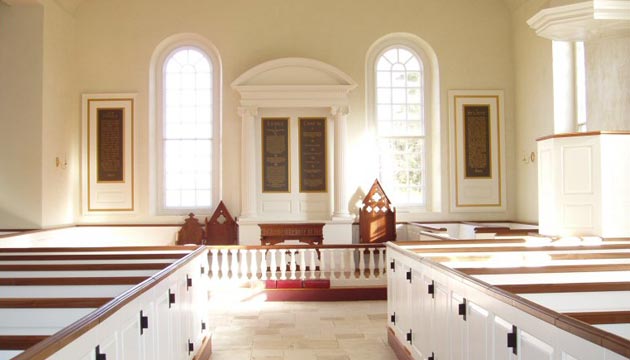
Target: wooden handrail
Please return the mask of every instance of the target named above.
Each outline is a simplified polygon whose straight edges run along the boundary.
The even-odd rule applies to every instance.
[[[92,252],[127,252],[132,251],[136,252],[149,251],[153,251],[157,252],[161,251],[182,252],[187,252],[196,249],[197,246],[135,246],[131,247],[119,246],[113,247],[41,247],[19,248],[0,248],[0,253],[25,253],[56,252],[79,252],[83,253]]]
[[[179,259],[186,255],[186,253],[143,253],[139,254],[57,254],[35,255],[0,255],[0,261],[54,261],[77,260],[135,260],[144,259],[148,260],[155,259]]]
[[[160,281],[166,278],[190,262],[205,251],[205,247],[197,247],[190,253],[141,283],[128,290],[103,306],[51,336],[27,349],[22,353],[11,360],[44,360],[82,335],[102,322],[128,303],[157,285]]]
[[[593,245],[571,246],[499,246],[490,248],[490,247],[459,247],[455,249],[451,247],[437,248],[429,248],[415,247],[421,244],[415,244],[409,244],[414,246],[408,250],[417,253],[488,253],[533,252],[548,253],[561,252],[579,252],[613,250],[630,250],[630,244],[609,244]],[[408,244],[404,243],[403,246]]]
[[[169,266],[172,262],[149,262],[145,263],[122,263],[94,264],[90,263],[86,264],[20,264],[0,265],[0,271],[83,271],[112,271],[135,270],[159,270]]]
[[[510,274],[550,273],[577,272],[596,272],[619,271],[626,271],[630,270],[630,264],[596,264],[586,265],[557,265],[534,267],[494,267],[472,268],[461,268],[453,267],[457,270],[468,275],[487,275]]]
[[[609,253],[581,253],[559,254],[549,254],[550,259],[551,261],[566,260],[586,260],[609,259],[630,259],[630,252],[611,252]],[[439,255],[425,254],[423,256],[430,258],[434,261],[439,262],[481,262],[490,260],[493,255],[474,255],[452,256],[440,254]]]
[[[264,246],[250,245],[246,246],[242,245],[230,245],[208,246],[208,249],[227,249],[250,250],[269,250],[273,249],[277,250],[310,249],[314,249],[318,250],[323,249],[350,249],[373,248],[385,248],[384,243],[362,244],[333,245],[308,245],[301,243],[303,244],[289,245],[283,245],[279,244],[270,246]]]
[[[567,312],[563,315],[569,316],[573,318],[591,325],[608,324],[630,324],[630,311],[624,311],[608,311],[586,312]]]
[[[24,350],[31,347],[49,337],[50,336],[44,335],[0,335],[0,350]]]
[[[6,299],[0,299],[0,308],[15,308],[13,309],[22,308],[97,308],[114,299],[112,298],[8,298]]]
[[[389,250],[400,252],[401,254],[414,257],[416,261],[436,270],[442,273],[446,276],[458,282],[471,287],[506,304],[513,306],[526,313],[551,324],[577,336],[587,340],[626,357],[630,357],[630,340],[591,326],[580,321],[542,306],[534,302],[491,285],[483,281],[465,274],[455,269],[450,268],[444,265],[421,257],[417,254],[409,250],[393,245]]]
[[[630,282],[585,282],[583,283],[556,283],[546,284],[542,283],[530,284],[508,284],[496,285],[497,287],[509,292],[516,294],[547,293],[585,292],[625,291],[630,291]]]
[[[150,278],[144,275],[143,277],[53,277],[31,278],[0,278],[0,286],[52,286],[75,285],[133,285],[138,284]]]

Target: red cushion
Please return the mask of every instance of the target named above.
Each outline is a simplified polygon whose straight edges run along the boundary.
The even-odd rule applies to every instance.
[[[330,288],[330,280],[328,279],[312,279],[308,280],[304,280],[304,288]]]
[[[278,280],[277,283],[277,288],[302,288],[302,280]]]
[[[277,280],[266,280],[265,283],[265,288],[268,289],[275,289],[277,286]]]

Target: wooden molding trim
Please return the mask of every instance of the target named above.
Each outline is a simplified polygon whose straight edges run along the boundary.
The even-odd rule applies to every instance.
[[[266,296],[266,301],[350,301],[373,300],[387,300],[387,287],[368,287],[356,288],[352,288],[308,288],[266,289],[261,292]],[[260,293],[251,297],[259,297]]]
[[[41,247],[19,248],[0,248],[0,253],[44,253],[48,252],[59,253],[74,253],[109,252],[127,252],[131,251],[138,252],[172,252],[187,253],[198,248],[197,246],[170,246],[139,246],[127,247],[123,246],[111,247]]]
[[[99,264],[28,264],[6,265],[0,265],[0,271],[71,271],[110,271],[133,270],[161,270],[172,264],[172,262],[165,263],[163,262],[151,262],[149,263],[121,263]]]
[[[510,267],[500,268],[496,267],[490,268],[455,268],[456,270],[468,275],[486,275],[509,274],[547,273],[578,272],[595,272],[618,271],[626,271],[630,270],[630,264],[593,264],[591,265],[558,265],[535,267]]]
[[[66,277],[34,278],[0,278],[0,286],[49,286],[72,285],[136,285],[150,278],[145,276],[143,277]]]
[[[205,337],[199,350],[195,356],[194,355],[193,360],[209,360],[211,359],[212,349],[212,339],[211,335],[206,337]]]
[[[364,248],[385,249],[385,243],[363,244],[355,244],[333,245],[308,245],[303,243],[299,245],[285,245],[279,244],[271,246],[261,246],[229,245],[207,246],[209,250],[216,249],[239,249],[248,250],[246,249],[255,250],[253,249],[262,250],[269,250],[273,249],[277,250],[302,249],[358,249]]]
[[[410,352],[404,344],[400,342],[400,341],[395,335],[394,331],[388,325],[388,343],[394,352],[398,360],[414,360]]]
[[[625,324],[630,323],[630,311],[600,311],[596,312],[573,312],[565,313],[563,314],[573,318],[591,325],[606,324]]]
[[[604,244],[600,245],[568,246],[508,246],[486,247],[461,247],[456,248],[450,247],[428,248],[416,247],[418,248],[410,248],[407,250],[417,253],[466,253],[470,252],[483,253],[512,252],[545,252],[552,254],[555,252],[581,252],[611,250],[630,250],[630,244]],[[422,245],[422,241],[418,244],[410,244],[406,243],[402,246],[411,245]],[[446,243],[450,244],[450,240]]]
[[[536,139],[536,141],[541,141],[556,138],[577,137],[588,136],[611,135],[630,135],[630,131],[592,131],[588,132],[567,133],[555,134],[541,137]]]
[[[44,335],[0,335],[0,350],[24,350],[31,347],[49,337],[50,336]]]
[[[167,259],[179,259],[188,254],[185,253],[148,253],[144,254],[73,254],[27,255],[0,255],[0,261],[47,261],[70,260],[121,260],[156,259],[160,260]]]
[[[583,292],[595,292],[618,291],[630,291],[630,282],[590,282],[588,283],[563,283],[541,284],[513,284],[495,285],[499,288],[514,294],[550,293]]]
[[[97,308],[102,306],[112,300],[114,298],[8,298],[6,299],[0,299],[0,308]]]

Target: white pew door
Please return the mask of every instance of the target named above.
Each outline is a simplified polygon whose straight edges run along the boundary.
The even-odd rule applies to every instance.
[[[465,299],[457,294],[453,293],[451,297],[449,316],[450,336],[449,336],[451,355],[451,360],[460,360],[467,359],[468,355],[468,348],[467,333],[468,323],[467,325],[468,316],[467,318],[468,307]],[[463,307],[463,311],[459,310],[461,305]]]
[[[519,344],[519,358],[523,360],[553,360],[554,356],[554,350],[552,346],[528,333],[524,331],[519,331],[518,335],[520,339]]]
[[[488,311],[481,307],[469,301],[467,304],[467,329],[468,351],[468,360],[484,360],[488,359],[488,344],[490,344],[489,337],[490,320]]]
[[[492,334],[494,338],[492,351],[493,355],[490,359],[497,360],[509,360],[518,359],[517,355],[513,354],[513,349],[507,346],[508,334],[512,333],[513,329],[512,324],[506,321],[499,317],[495,316],[492,325]]]
[[[431,295],[427,293],[427,281],[419,270],[413,268],[412,277],[413,281],[412,285],[411,294],[412,303],[411,306],[412,327],[413,335],[413,341],[411,349],[413,357],[417,359],[424,359],[431,355],[430,348],[430,341],[432,325],[430,313],[426,311],[432,307],[432,299]]]

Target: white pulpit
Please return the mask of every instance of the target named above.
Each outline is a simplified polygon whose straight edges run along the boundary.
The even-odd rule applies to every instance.
[[[538,139],[538,169],[539,233],[548,236],[600,236],[605,238],[630,237],[630,149],[630,131],[599,131],[583,133],[558,134]]]

